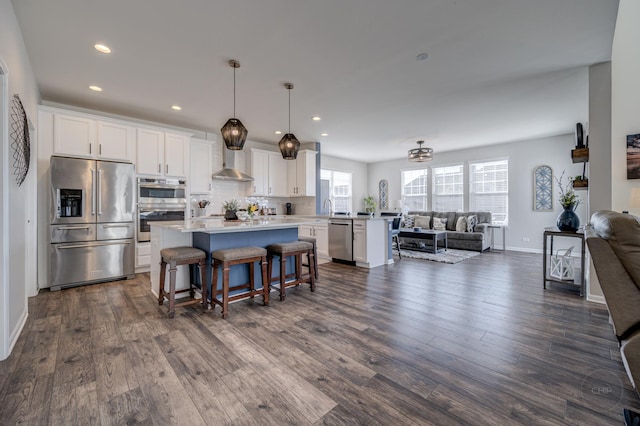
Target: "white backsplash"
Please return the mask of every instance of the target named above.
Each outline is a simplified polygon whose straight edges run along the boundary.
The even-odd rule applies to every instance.
[[[315,197],[297,197],[293,198],[279,197],[254,197],[247,195],[250,188],[250,184],[245,182],[223,181],[213,181],[212,191],[206,195],[204,194],[192,195],[190,201],[190,205],[193,212],[193,216],[223,214],[224,212],[222,206],[226,200],[237,199],[241,208],[244,208],[250,202],[256,202],[264,207],[275,208],[277,214],[285,214],[286,210],[285,203],[291,202],[294,214],[299,215],[315,215]],[[206,200],[210,203],[202,212],[198,207],[198,201]]]

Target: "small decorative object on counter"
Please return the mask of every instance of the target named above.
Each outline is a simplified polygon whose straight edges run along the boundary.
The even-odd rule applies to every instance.
[[[228,220],[236,220],[238,219],[236,213],[239,207],[239,202],[235,199],[231,199],[233,200],[226,200],[223,204],[223,208],[225,211],[225,219]]]
[[[562,181],[565,173],[564,170],[559,179],[556,178],[560,191],[560,196],[559,200],[564,209],[557,219],[557,226],[559,230],[566,232],[576,232],[580,226],[580,221],[578,216],[574,210],[579,205],[580,201],[574,191],[573,186],[573,178],[569,177],[566,185],[563,185]]]
[[[251,216],[251,218],[259,211],[259,207],[257,203],[249,203],[247,207],[247,212],[250,218]]]

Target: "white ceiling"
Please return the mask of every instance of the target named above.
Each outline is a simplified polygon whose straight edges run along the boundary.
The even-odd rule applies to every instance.
[[[98,2],[83,0],[12,0],[43,100],[119,114],[198,130],[217,132],[233,112],[233,71],[227,60],[236,58],[242,65],[237,71],[237,117],[247,126],[251,140],[276,144],[280,137],[273,130],[287,130],[288,94],[282,83],[291,82],[296,86],[291,93],[291,130],[302,142],[321,141],[323,154],[370,162],[404,157],[420,138],[437,153],[441,151],[573,132],[576,122],[586,120],[587,84],[585,67],[610,59],[618,2],[614,0],[112,0]],[[105,56],[92,49],[96,41],[111,45],[113,53]],[[420,52],[429,52],[429,59],[422,62],[415,60]],[[92,83],[105,89],[99,94],[87,89]],[[183,106],[180,112],[170,110],[172,104]],[[310,119],[316,114],[323,118],[319,123]]]

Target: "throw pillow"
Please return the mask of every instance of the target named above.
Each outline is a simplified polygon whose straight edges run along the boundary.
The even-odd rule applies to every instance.
[[[468,215],[466,219],[466,227],[467,227],[466,231],[469,232],[474,232],[476,224],[477,224],[477,215]]]
[[[414,226],[415,216],[405,215],[404,218],[404,224],[400,226],[402,226],[404,228],[413,228]]]
[[[429,216],[425,216],[417,215],[419,216],[415,216],[414,225],[416,227],[420,227],[423,229],[431,229],[430,226],[430,221],[431,217]]]
[[[467,230],[467,221],[465,217],[463,216],[459,216],[461,217],[458,217],[455,230],[458,232],[466,232]]]
[[[447,220],[446,218],[442,218],[434,217],[433,220],[433,229],[436,230],[446,230],[446,226]]]

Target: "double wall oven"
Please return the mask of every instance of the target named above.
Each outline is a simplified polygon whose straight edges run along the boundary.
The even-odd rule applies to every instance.
[[[186,192],[186,181],[183,179],[170,179],[138,178],[138,209],[137,238],[138,242],[145,242],[150,241],[150,226],[151,222],[162,221],[184,221],[187,204],[185,192]]]

